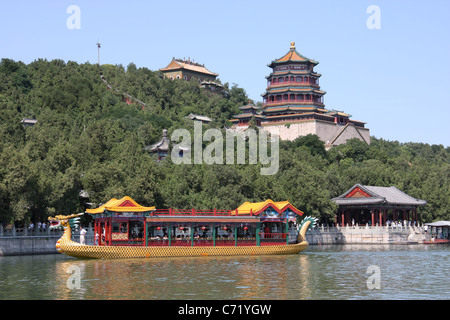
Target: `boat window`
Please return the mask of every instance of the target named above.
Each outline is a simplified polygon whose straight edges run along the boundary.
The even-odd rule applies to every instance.
[[[210,227],[212,226],[206,225],[202,225],[195,228],[194,229],[194,235],[195,237],[196,233],[199,238],[212,238],[213,234],[212,235],[213,228]]]
[[[129,224],[129,238],[132,239],[138,239],[143,238],[144,232],[144,225],[143,221],[130,221]]]
[[[253,225],[242,225],[240,226],[239,226],[237,231],[238,237],[239,238],[255,238],[256,232],[256,227]]]
[[[116,222],[112,223],[112,232],[115,233],[127,233],[128,231],[128,227],[127,222]]]
[[[168,235],[168,226],[163,224],[157,224],[155,225],[150,225],[147,230],[149,239],[155,240],[156,239],[162,239],[167,237]]]
[[[190,237],[190,228],[188,224],[176,224],[178,225],[173,225],[172,235],[173,237],[186,238]]]

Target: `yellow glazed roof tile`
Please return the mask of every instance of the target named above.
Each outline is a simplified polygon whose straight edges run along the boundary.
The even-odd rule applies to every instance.
[[[287,206],[291,209],[298,214],[302,215],[303,212],[294,207],[289,201],[274,202],[273,200],[269,199],[263,202],[249,203],[251,202],[245,202],[240,206],[235,210],[231,212],[232,215],[236,215],[236,211],[237,209],[237,215],[248,215],[250,212],[254,214],[258,214],[269,206],[275,209],[280,212],[284,210]]]
[[[155,207],[145,207],[140,205],[131,198],[126,196],[118,200],[114,198],[110,200],[106,203],[99,207],[94,209],[86,209],[86,213],[93,214],[103,213],[104,211],[121,212],[144,212],[151,211],[155,210]]]

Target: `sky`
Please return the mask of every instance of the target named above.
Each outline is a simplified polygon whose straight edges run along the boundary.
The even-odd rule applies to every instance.
[[[40,58],[49,60],[60,59],[82,63],[97,63],[97,42],[101,42],[100,63],[126,66],[130,63],[153,70],[167,66],[173,58],[190,58],[218,74],[222,83],[236,84],[245,90],[251,100],[261,101],[267,85],[266,77],[271,71],[267,64],[289,52],[290,42],[295,42],[296,48],[302,55],[319,62],[314,71],[321,73],[320,86],[325,91],[324,102],[327,109],[340,110],[352,115],[352,119],[366,122],[372,136],[392,141],[450,145],[449,103],[450,79],[450,1],[446,0],[369,0],[276,0],[174,0],[80,1],[72,0],[8,1],[2,0],[0,7],[0,57],[28,63]]]

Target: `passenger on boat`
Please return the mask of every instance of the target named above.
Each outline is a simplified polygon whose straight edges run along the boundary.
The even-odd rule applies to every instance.
[[[80,234],[80,242],[81,244],[85,244],[85,236],[87,232],[83,227],[81,227]]]

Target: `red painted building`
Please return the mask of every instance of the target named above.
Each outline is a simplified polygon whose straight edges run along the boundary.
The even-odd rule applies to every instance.
[[[335,218],[336,225],[343,226],[356,224],[385,226],[387,222],[404,224],[405,222],[413,224],[419,220],[417,208],[428,203],[424,200],[417,199],[410,196],[393,186],[389,187],[367,186],[357,184],[338,197],[332,199],[339,207],[338,212]]]

